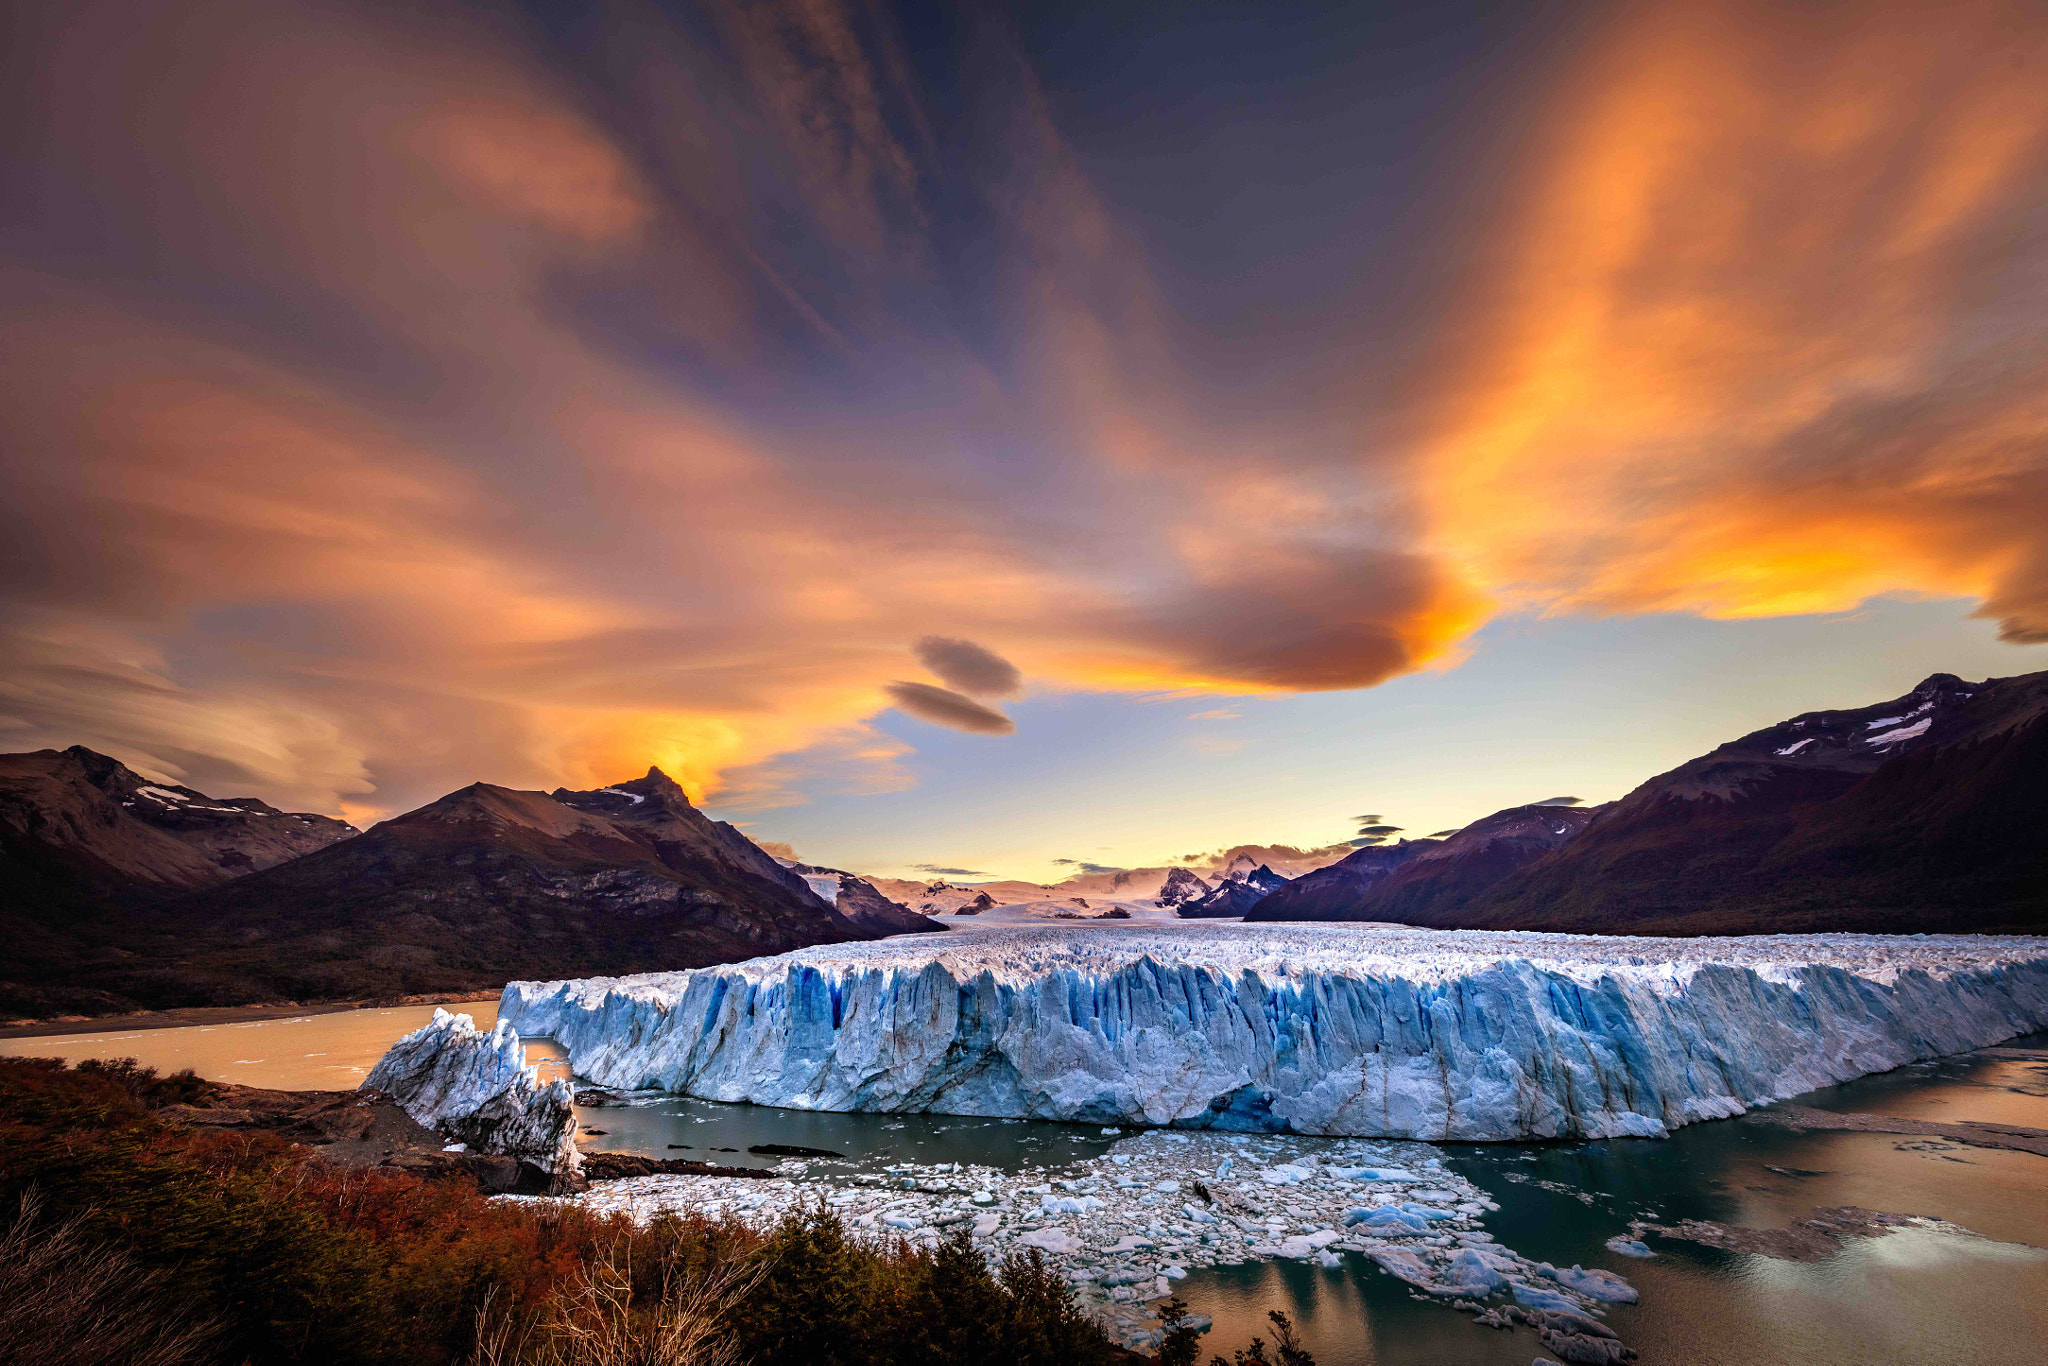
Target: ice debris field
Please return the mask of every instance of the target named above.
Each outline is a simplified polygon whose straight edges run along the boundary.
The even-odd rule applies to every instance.
[[[1481,1311],[1477,1302],[1495,1294],[1562,1327],[1638,1297],[1625,1280],[1607,1271],[1532,1262],[1498,1243],[1479,1224],[1497,1205],[1422,1144],[1153,1131],[1121,1139],[1105,1155],[1057,1168],[1010,1171],[958,1164],[896,1164],[879,1173],[847,1174],[825,1163],[783,1162],[774,1181],[664,1174],[604,1183],[576,1199],[586,1207],[648,1219],[665,1209],[728,1215],[763,1226],[822,1201],[860,1236],[931,1243],[964,1229],[992,1259],[1036,1249],[1070,1279],[1083,1306],[1133,1348],[1155,1346],[1160,1334],[1156,1305],[1192,1268],[1270,1258],[1294,1258],[1336,1269],[1346,1253],[1360,1255],[1424,1293],[1506,1320],[1503,1309]],[[1578,1336],[1620,1342],[1580,1322]]]
[[[1442,1140],[1652,1136],[1842,1081],[2048,1027],[2048,939],[1977,936],[1824,935],[1681,939],[1422,930],[1388,926],[1194,923],[997,928],[826,946],[726,966],[622,978],[507,985],[499,1013],[523,1037],[551,1037],[566,1050],[576,1074],[606,1086],[808,1110],[923,1112],[1194,1129]]]

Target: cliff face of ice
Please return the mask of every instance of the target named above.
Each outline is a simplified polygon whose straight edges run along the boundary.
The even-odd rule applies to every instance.
[[[1387,927],[1203,924],[992,929],[923,940],[825,946],[724,967],[614,979],[508,985],[499,1026],[561,1042],[579,1074],[605,1084],[804,1109],[910,1111],[1314,1134],[1484,1140],[1569,1136],[1661,1136],[1671,1128],[1927,1057],[1964,1051],[2048,1025],[2048,940],[1837,935],[1686,940],[1411,930]]]
[[[573,1186],[580,1172],[581,1158],[574,1144],[575,1125],[571,1089],[566,1081],[540,1084],[536,1068],[525,1064],[520,1035],[502,1018],[490,1033],[477,1030],[470,1015],[453,1015],[437,1007],[432,1022],[395,1042],[366,1078],[362,1087],[388,1093],[416,1120],[479,1152],[516,1155],[549,1172],[557,1189]]]

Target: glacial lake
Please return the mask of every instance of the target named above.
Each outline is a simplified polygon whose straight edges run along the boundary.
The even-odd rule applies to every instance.
[[[1663,1140],[1438,1146],[1445,1163],[1501,1204],[1483,1223],[1500,1242],[1534,1259],[1613,1270],[1638,1287],[1641,1304],[1612,1308],[1607,1321],[1649,1366],[2037,1366],[2048,1353],[2048,1158],[1903,1135],[1798,1131],[1736,1119],[1690,1126]],[[1178,1293],[1215,1322],[1203,1350],[1228,1355],[1264,1328],[1268,1308],[1289,1312],[1321,1366],[1526,1366],[1543,1351],[1530,1331],[1491,1331],[1348,1254],[1336,1270],[1288,1260],[1191,1271]],[[1117,1139],[1096,1127],[949,1117],[805,1113],[668,1098],[649,1104],[580,1109],[583,1147],[761,1165],[745,1148],[771,1142],[837,1150],[857,1172],[903,1161],[1046,1167],[1103,1153]],[[430,1019],[433,1007],[406,1007],[190,1027],[0,1040],[0,1054],[78,1058],[131,1056],[166,1071],[186,1066],[217,1079],[300,1090],[354,1086],[392,1040]],[[1903,1068],[1798,1098],[1814,1109],[2048,1127],[2048,1063],[1975,1054]],[[1659,1255],[1643,1261],[1611,1252],[1603,1245],[1637,1217],[1665,1224],[1688,1218],[1776,1228],[1819,1207],[1841,1205],[1940,1218],[1948,1225],[1853,1239],[1821,1262],[1792,1262],[1652,1237]],[[487,1028],[496,1017],[493,1001],[454,1007]],[[528,1056],[554,1070],[561,1051],[535,1040]],[[2012,1041],[2014,1047],[2048,1048],[2046,1035]]]

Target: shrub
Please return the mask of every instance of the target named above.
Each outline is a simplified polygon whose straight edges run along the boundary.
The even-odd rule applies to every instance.
[[[120,1252],[87,1238],[77,1217],[55,1224],[42,1214],[40,1194],[32,1191],[20,1196],[14,1217],[0,1237],[0,1362],[37,1362],[42,1366],[196,1366],[214,1358],[219,1326],[176,1303],[165,1294],[160,1275],[142,1270]]]
[[[339,1167],[268,1134],[178,1128],[153,1113],[167,1104],[206,1099],[207,1084],[185,1073],[165,1079],[128,1061],[69,1068],[48,1060],[0,1059],[0,1200],[38,1190],[67,1215],[57,1254],[98,1270],[80,1282],[84,1306],[125,1305],[125,1318],[52,1306],[48,1338],[88,1355],[44,1351],[29,1360],[174,1366],[219,1361],[255,1366],[718,1366],[742,1358],[758,1366],[884,1366],[970,1362],[977,1366],[1092,1366],[1125,1358],[1078,1308],[1069,1287],[1036,1253],[992,1270],[964,1232],[931,1251],[857,1241],[823,1206],[791,1215],[764,1233],[730,1221],[669,1214],[642,1225],[573,1205],[487,1201],[468,1181]],[[125,1355],[89,1355],[94,1340],[141,1343]]]

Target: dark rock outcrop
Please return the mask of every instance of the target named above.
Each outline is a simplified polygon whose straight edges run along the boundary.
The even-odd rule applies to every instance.
[[[1183,918],[1212,918],[1243,917],[1266,896],[1288,885],[1288,879],[1262,864],[1253,869],[1228,875],[1206,894],[1178,905],[1177,914]]]

